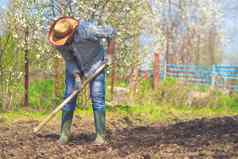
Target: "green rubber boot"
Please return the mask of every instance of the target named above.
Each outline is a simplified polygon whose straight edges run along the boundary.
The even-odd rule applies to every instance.
[[[62,111],[62,117],[61,128],[61,132],[59,141],[61,144],[65,144],[69,143],[69,142],[71,138],[71,128],[73,116],[73,111]]]
[[[94,144],[99,145],[106,144],[105,137],[105,110],[100,110],[102,111],[95,110],[94,113],[94,118],[96,133],[96,138],[94,142]]]

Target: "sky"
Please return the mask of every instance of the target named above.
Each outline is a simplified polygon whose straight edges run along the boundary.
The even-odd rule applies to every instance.
[[[3,9],[7,7],[8,0],[0,0],[0,5],[1,9]]]
[[[221,30],[224,34],[223,54],[222,63],[223,64],[234,64],[238,65],[238,0],[215,0],[220,4],[221,8],[221,12],[223,13],[223,18],[221,21]],[[151,39],[149,38],[142,38],[141,40],[143,44],[150,43],[151,41]]]
[[[236,0],[221,0],[222,5],[224,13],[224,18],[223,27],[225,39],[226,41],[224,45],[224,52],[223,63],[228,64],[238,64],[238,1]]]

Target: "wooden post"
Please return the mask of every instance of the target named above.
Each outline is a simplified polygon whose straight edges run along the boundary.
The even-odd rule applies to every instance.
[[[146,70],[145,72],[144,70],[143,75],[144,80],[148,80],[148,74]]]
[[[159,53],[155,53],[154,56],[153,72],[153,87],[154,89],[158,89],[159,88],[160,78],[160,55]]]
[[[115,68],[115,62],[113,62],[112,65],[111,79],[111,85],[110,89],[111,99],[109,100],[113,101],[114,96],[114,92],[113,94],[114,91],[114,87],[115,77],[115,70],[116,66]]]
[[[213,90],[216,86],[216,78],[217,74],[216,69],[216,65],[212,65],[212,70],[211,83],[211,88],[213,88]]]
[[[163,63],[163,80],[165,80],[167,76],[167,73],[168,65],[166,61],[166,59]]]

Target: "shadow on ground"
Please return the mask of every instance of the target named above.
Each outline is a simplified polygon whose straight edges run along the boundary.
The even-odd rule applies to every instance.
[[[74,128],[74,137],[72,142],[68,145],[60,145],[57,141],[58,137],[57,132],[57,128],[53,126],[43,131],[39,134],[35,135],[31,132],[33,126],[37,125],[37,122],[27,122],[17,123],[9,127],[5,125],[0,126],[0,158],[4,159],[15,158],[36,158],[109,158],[148,158],[216,158],[238,158],[238,116],[228,117],[208,119],[199,119],[185,122],[181,122],[171,125],[165,125],[157,124],[146,126],[138,126],[129,124],[126,128],[118,128],[119,121],[108,125],[112,125],[108,129],[108,145],[98,146],[93,145],[92,143],[94,136],[93,131],[93,127],[83,127],[78,123],[76,128]]]

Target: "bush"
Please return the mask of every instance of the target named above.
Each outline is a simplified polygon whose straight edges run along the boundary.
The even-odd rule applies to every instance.
[[[29,107],[39,110],[47,110],[51,108],[54,103],[56,103],[57,98],[54,98],[53,89],[53,80],[35,80],[37,81],[32,81],[29,86]],[[24,88],[22,84],[18,86],[18,92],[22,94],[21,98],[22,98],[20,102],[19,103],[23,104],[24,92]],[[62,94],[63,96],[63,91]],[[21,104],[20,106],[22,106]]]
[[[181,81],[177,81],[173,78],[167,78],[167,79],[163,81],[162,80],[158,90],[153,90],[151,86],[152,85],[152,81],[148,80],[144,81],[146,80],[140,82],[139,90],[136,97],[135,98],[136,103],[142,105],[152,105],[150,104],[157,105],[163,105],[182,106],[186,106],[189,96],[191,92],[202,92],[206,93],[206,92],[210,91],[209,88],[211,86],[205,85],[185,84]],[[227,96],[222,93],[223,92],[217,91],[211,91],[208,95],[203,98],[200,98],[193,102],[191,106],[196,107],[215,107],[213,108],[222,107],[234,107],[237,105],[238,101],[238,97],[237,93],[233,94],[233,96]]]

